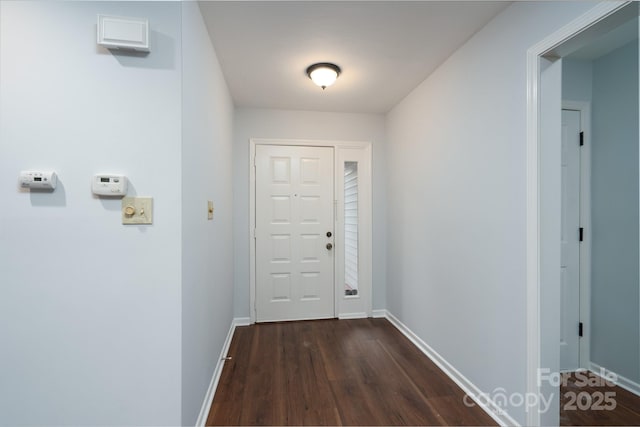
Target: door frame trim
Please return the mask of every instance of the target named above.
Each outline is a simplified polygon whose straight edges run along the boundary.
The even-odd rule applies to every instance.
[[[579,321],[583,323],[583,335],[579,341],[579,368],[590,369],[590,335],[591,279],[591,234],[588,230],[592,230],[591,223],[591,107],[590,101],[580,101],[562,100],[562,109],[580,112],[580,131],[584,132],[583,144],[580,153],[580,226],[587,230],[580,245],[579,262],[579,291],[580,295],[579,306]]]
[[[341,313],[339,291],[344,289],[339,284],[340,275],[334,257],[334,315],[343,318],[363,317],[362,314],[368,317],[372,316],[372,234],[372,145],[370,141],[309,140],[302,139],[249,138],[249,169],[250,173],[249,182],[249,215],[250,281],[250,323],[256,323],[256,246],[255,235],[256,213],[256,177],[255,164],[256,146],[260,145],[330,147],[334,148],[334,231],[338,221],[336,202],[338,191],[337,185],[340,181],[336,179],[340,170],[338,166],[339,152],[346,149],[356,149],[363,150],[365,159],[368,163],[367,172],[358,181],[364,185],[358,190],[363,193],[362,214],[362,237],[359,250],[361,262],[359,267],[362,271],[362,295],[365,300],[366,309],[364,313],[359,314]],[[344,254],[344,248],[337,247],[338,239],[336,239],[336,254]]]

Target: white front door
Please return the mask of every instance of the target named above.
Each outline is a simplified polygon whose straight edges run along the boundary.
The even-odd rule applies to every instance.
[[[560,370],[573,370],[579,369],[579,340],[580,304],[580,178],[581,171],[580,162],[580,112],[572,110],[562,110],[562,155],[561,159],[562,171],[561,266],[561,290],[560,361]]]
[[[256,192],[256,231],[256,318],[258,322],[328,318],[335,317],[334,300],[334,245],[333,147],[316,147],[257,145],[255,162]]]

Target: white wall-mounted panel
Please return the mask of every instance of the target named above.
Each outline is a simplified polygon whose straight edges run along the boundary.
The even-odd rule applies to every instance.
[[[150,52],[149,33],[149,23],[148,19],[120,17],[114,16],[98,15],[97,34],[97,43],[100,45],[110,49],[117,49],[132,50],[146,52]]]

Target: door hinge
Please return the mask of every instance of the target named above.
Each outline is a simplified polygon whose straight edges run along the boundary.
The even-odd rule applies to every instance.
[[[584,133],[582,130],[579,134],[579,145],[582,146],[584,145]]]
[[[254,228],[253,231],[253,237],[255,241],[256,238],[256,228]]]
[[[578,333],[579,337],[582,337],[583,335],[583,323],[581,322],[579,322]]]
[[[585,228],[581,227],[579,229],[579,240],[581,243],[584,239],[584,229]]]

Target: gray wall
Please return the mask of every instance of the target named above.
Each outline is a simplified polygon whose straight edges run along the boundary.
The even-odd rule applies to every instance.
[[[5,425],[150,425],[181,425],[181,279],[180,275],[181,221],[181,125],[181,40],[180,3],[170,2],[3,2],[0,29],[0,201],[0,281],[2,289],[0,300],[0,424]],[[97,13],[150,18],[153,48],[148,56],[115,54],[96,46],[95,29]],[[94,173],[125,173],[130,179],[129,193],[154,197],[154,224],[150,226],[122,226],[120,199],[99,199],[90,192],[90,180]],[[31,193],[18,190],[17,177],[20,169],[55,168],[61,179],[54,193]]]
[[[386,220],[386,192],[385,173],[386,169],[384,116],[380,115],[257,109],[236,109],[234,124],[234,205],[235,281],[234,307],[236,317],[249,317],[249,145],[249,138],[313,139],[353,141],[368,141],[372,142],[373,204],[373,284],[373,309],[382,309],[386,307],[386,272],[385,268],[386,246],[385,226]]]
[[[592,7],[593,3],[571,2],[515,2],[474,36],[387,115],[388,200],[387,297],[388,309],[475,385],[491,395],[501,387],[507,395],[525,392],[526,347],[526,52],[530,47]],[[525,422],[524,407],[508,407],[509,412],[520,424]]]
[[[232,192],[232,149],[233,105],[220,67],[196,2],[182,2],[183,65],[182,86],[182,270],[182,425],[193,425],[200,410],[232,320],[233,279]],[[207,220],[207,199],[214,202],[214,220]]]
[[[562,99],[570,101],[581,101],[592,102],[593,71],[593,65],[591,60],[579,60],[563,58],[562,63]]]
[[[233,105],[196,2],[0,2],[0,7],[0,198],[5,209],[0,209],[0,338],[0,425],[187,425],[195,423],[233,317],[232,207],[232,145]],[[96,46],[95,29],[97,13],[149,18],[151,30],[151,53],[147,55],[117,54]],[[154,224],[150,226],[122,226],[120,199],[99,199],[90,192],[90,178],[97,172],[125,173],[130,179],[129,193],[154,197]],[[19,170],[33,168],[55,169],[61,179],[54,193],[21,192],[16,184]],[[206,200],[216,203],[215,220],[207,221]]]
[[[595,61],[593,65],[592,152],[592,296],[591,360],[636,382],[640,380],[639,280],[638,217],[639,192],[638,183],[638,43],[635,41]]]

